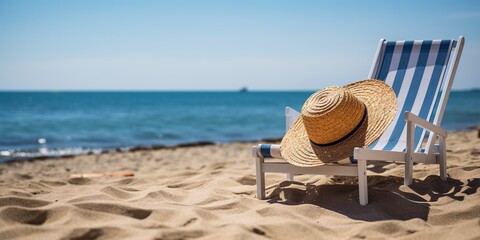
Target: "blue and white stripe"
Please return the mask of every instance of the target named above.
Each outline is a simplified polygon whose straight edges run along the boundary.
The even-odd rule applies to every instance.
[[[280,145],[278,144],[259,144],[258,146],[259,152],[258,150],[259,157],[268,158],[274,158],[283,159],[281,155],[280,149]]]
[[[411,112],[425,119],[432,121],[440,96],[441,88],[445,74],[451,50],[456,41],[452,40],[439,40],[429,41],[396,41],[384,42],[383,57],[377,75],[370,77],[383,80],[392,87],[397,96],[398,106],[398,110],[393,122],[379,139],[368,148],[375,150],[404,151],[406,147],[406,122],[403,118],[403,114],[407,111]],[[417,149],[421,148],[422,140],[425,136],[426,132],[416,128],[414,139]]]

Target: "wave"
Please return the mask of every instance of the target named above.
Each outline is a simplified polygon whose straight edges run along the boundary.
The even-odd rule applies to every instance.
[[[31,149],[29,150],[4,150],[0,151],[0,162],[3,162],[15,160],[24,160],[35,159],[48,158],[63,157],[80,155],[87,154],[99,154],[108,150],[96,148],[72,147],[70,148],[51,149],[45,148],[40,148],[36,150]]]

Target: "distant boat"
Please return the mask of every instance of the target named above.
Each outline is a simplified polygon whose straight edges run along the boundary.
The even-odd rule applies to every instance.
[[[241,92],[248,92],[248,88],[247,87],[243,87],[238,91]]]

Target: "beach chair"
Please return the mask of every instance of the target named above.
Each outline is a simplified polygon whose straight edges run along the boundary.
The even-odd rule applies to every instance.
[[[359,188],[359,201],[362,206],[366,205],[368,201],[366,166],[368,161],[382,161],[405,162],[404,185],[411,185],[412,179],[413,163],[439,164],[440,178],[445,181],[447,177],[446,166],[446,142],[447,132],[440,126],[464,44],[464,36],[456,40],[387,41],[381,38],[368,78],[382,80],[392,87],[397,96],[398,106],[397,113],[393,121],[379,139],[366,148],[358,148],[352,149],[352,157],[336,163],[313,167],[300,167],[292,165],[281,158],[280,145],[274,144],[260,144],[251,149],[256,162],[256,174],[257,196],[260,200],[265,198],[265,172],[287,173],[287,180],[294,181],[294,174],[315,174],[345,176],[357,176]],[[288,107],[285,109],[287,130],[300,114],[296,111]]]

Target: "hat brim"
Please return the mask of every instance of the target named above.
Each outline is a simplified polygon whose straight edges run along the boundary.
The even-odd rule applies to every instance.
[[[333,145],[325,146],[319,146],[312,143],[308,136],[304,126],[302,116],[298,118],[283,137],[280,148],[282,156],[285,160],[294,165],[301,166],[317,166],[338,161],[352,156],[355,147],[365,148],[378,139],[391,123],[396,114],[397,106],[397,102],[395,94],[391,87],[379,80],[364,80],[343,86],[366,106],[366,115],[363,122],[354,133],[344,140]]]

